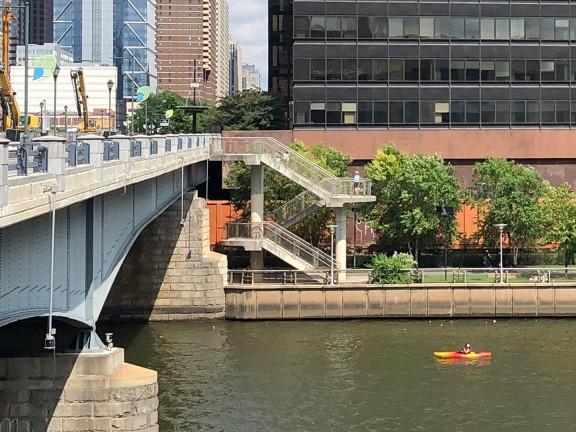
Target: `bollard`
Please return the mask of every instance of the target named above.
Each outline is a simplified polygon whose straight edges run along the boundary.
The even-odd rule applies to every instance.
[[[63,192],[66,188],[66,175],[67,161],[66,138],[52,135],[40,137],[32,139],[33,144],[45,146],[48,150],[48,172],[54,174],[56,179],[57,189],[58,192]]]

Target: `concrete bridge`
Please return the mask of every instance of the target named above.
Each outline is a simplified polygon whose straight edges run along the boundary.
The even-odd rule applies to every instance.
[[[36,138],[28,148],[0,140],[0,352],[21,355],[23,349],[29,356],[0,360],[0,394],[0,417],[4,410],[30,413],[19,417],[32,430],[109,430],[101,425],[129,430],[157,430],[156,374],[124,364],[122,351],[112,347],[109,336],[103,342],[96,333],[96,325],[115,282],[114,297],[137,306],[147,288],[166,296],[168,314],[179,313],[178,317],[192,317],[198,309],[212,317],[224,317],[226,272],[226,260],[209,252],[208,211],[194,190],[209,179],[208,161],[242,161],[252,168],[252,216],[246,225],[230,224],[228,244],[251,250],[252,269],[263,268],[262,250],[268,249],[299,269],[315,269],[333,266],[345,270],[345,205],[370,201],[370,182],[339,179],[275,140],[264,138],[227,139],[217,135],[121,136],[104,137],[86,134],[73,143],[54,136]],[[286,227],[323,205],[336,207],[336,260],[292,235]],[[264,166],[274,169],[304,187],[308,191],[272,216],[263,214]],[[95,404],[84,415],[70,416],[68,403],[93,404],[93,393],[73,393],[98,378],[105,409],[97,419]],[[51,404],[64,405],[64,415],[47,406],[38,413],[25,403],[49,381],[56,391],[49,398]],[[49,369],[42,348],[60,352],[62,367]],[[118,388],[138,387],[149,396],[144,408],[141,400],[132,400],[133,392],[120,393]],[[118,400],[138,406],[127,413],[115,411]],[[134,424],[133,418],[145,411],[147,416]],[[29,385],[26,395],[17,392]],[[127,422],[113,423],[119,416]],[[151,232],[138,238],[145,228]],[[77,423],[64,421],[73,416]]]

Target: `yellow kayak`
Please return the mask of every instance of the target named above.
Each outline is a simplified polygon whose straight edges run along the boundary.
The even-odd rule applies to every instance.
[[[458,358],[465,359],[486,358],[491,358],[491,352],[471,352],[467,354],[462,353],[458,351],[449,351],[447,352],[434,352],[434,356],[438,358],[445,359],[449,359]]]

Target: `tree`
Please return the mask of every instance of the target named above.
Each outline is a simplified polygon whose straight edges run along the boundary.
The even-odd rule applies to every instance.
[[[558,243],[558,248],[564,252],[565,256],[565,265],[574,264],[574,256],[576,252],[576,194],[570,190],[570,185],[565,183],[556,188],[550,187],[542,203],[544,208],[546,226],[545,227],[545,242]]]
[[[178,107],[191,106],[193,102],[184,98],[175,92],[170,91],[166,91],[151,96],[144,102],[140,106],[135,112],[134,119],[134,131],[144,133],[145,131],[145,121],[148,120],[148,124],[154,124],[154,134],[158,131],[163,134],[192,133],[192,115],[185,113],[184,109]],[[197,120],[197,133],[203,133],[206,131],[206,113],[199,113]],[[172,116],[166,120],[166,112],[170,110],[173,112]],[[207,106],[206,101],[197,101],[197,105]],[[168,120],[169,126],[160,126],[161,122]]]
[[[264,210],[265,214],[272,212],[304,191],[303,188],[269,167],[265,167],[264,172],[265,179],[264,184]],[[297,152],[338,176],[348,176],[347,166],[352,162],[350,157],[334,149],[326,147],[323,143],[319,143],[310,148],[300,141],[296,141],[291,144],[291,149]],[[251,177],[250,168],[241,163],[236,163],[231,166],[230,176],[226,183],[233,188],[231,192],[231,201],[243,220],[248,220],[250,213],[250,189]],[[319,245],[326,236],[326,225],[334,216],[331,208],[319,208],[310,216],[290,228],[293,232],[313,245]]]
[[[417,264],[412,255],[404,253],[395,253],[389,258],[386,254],[378,254],[371,262],[369,266],[372,270],[371,277],[371,283],[392,284],[407,284],[412,282],[411,272],[406,269],[413,269]]]
[[[445,164],[440,156],[418,155],[411,157],[400,151],[392,144],[388,143],[378,151],[374,160],[365,166],[367,177],[373,180],[372,191],[377,198],[375,203],[363,207],[362,211],[369,225],[378,232],[382,243],[392,243],[398,245],[405,245],[409,253],[418,259],[420,248],[435,245],[445,236],[454,233],[456,224],[453,214],[460,208],[461,196],[461,189],[454,175],[453,167]],[[436,211],[438,206],[452,207],[453,213],[444,218]]]
[[[206,114],[208,124],[221,125],[223,129],[230,130],[274,130],[283,129],[285,124],[283,104],[281,98],[265,92],[254,90],[245,90],[234,95],[221,98],[218,105],[211,108]]]
[[[517,265],[519,249],[531,249],[537,246],[543,237],[545,226],[544,207],[541,203],[542,198],[547,194],[550,186],[547,182],[542,180],[538,173],[531,167],[524,166],[502,158],[487,158],[483,163],[477,163],[474,169],[473,182],[471,193],[471,204],[478,209],[478,230],[476,234],[476,239],[482,239],[485,245],[497,247],[499,239],[499,231],[495,228],[495,224],[506,223],[505,235],[512,253],[513,265]]]

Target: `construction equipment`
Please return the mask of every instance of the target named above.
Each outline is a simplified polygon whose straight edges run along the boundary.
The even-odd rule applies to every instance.
[[[15,95],[10,82],[9,67],[9,46],[10,22],[15,18],[10,12],[10,1],[7,1],[3,9],[2,16],[2,65],[0,68],[0,105],[2,109],[2,125],[1,130],[4,132],[11,128],[16,128],[20,130],[24,130],[25,126]],[[39,127],[39,117],[32,115],[28,115],[28,125],[31,129]]]
[[[88,104],[88,97],[86,93],[83,71],[81,68],[76,70],[71,70],[70,73],[74,89],[77,108],[77,110],[79,117],[82,121],[78,125],[78,130],[85,132],[96,132],[97,130],[102,128],[100,124],[90,119]]]

